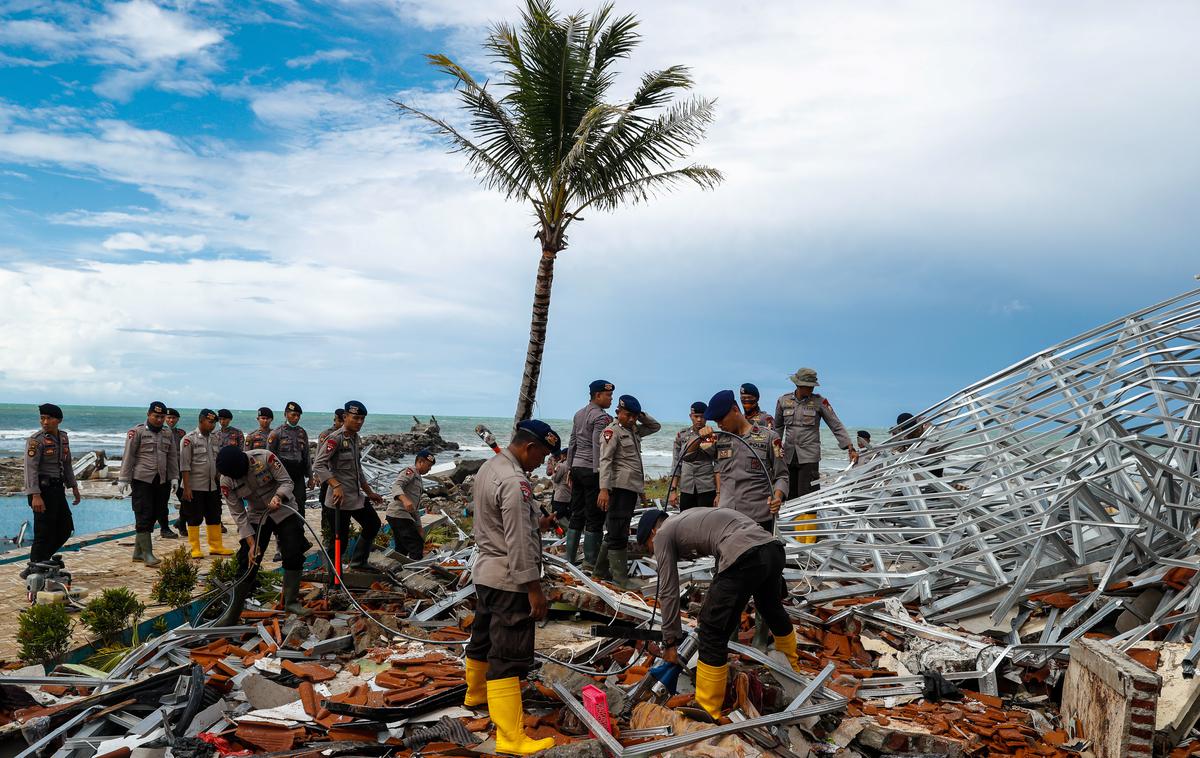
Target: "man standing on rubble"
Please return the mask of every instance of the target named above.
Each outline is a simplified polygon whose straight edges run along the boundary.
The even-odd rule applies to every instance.
[[[590,402],[574,415],[569,441],[568,463],[572,492],[571,516],[566,537],[566,560],[575,564],[581,535],[584,543],[584,569],[591,570],[596,564],[604,529],[605,513],[596,506],[599,493],[599,464],[598,455],[601,433],[614,419],[605,411],[612,405],[614,385],[606,380],[598,379],[589,384]]]
[[[215,443],[213,431],[217,421],[217,414],[208,408],[199,412],[197,428],[185,436],[180,448],[180,467],[182,482],[181,512],[185,519],[190,546],[190,557],[197,559],[204,557],[201,544],[201,524],[205,524],[210,554],[216,556],[230,555],[234,551],[224,548],[221,527],[221,500],[219,476],[216,466],[217,456],[220,448]]]
[[[282,592],[284,609],[299,616],[308,616],[311,612],[300,603],[299,592],[305,552],[309,546],[292,491],[292,480],[277,457],[268,450],[243,451],[229,445],[218,452],[216,464],[220,477],[220,491],[225,504],[235,520],[241,541],[237,556],[237,575],[240,579],[234,586],[230,605],[215,626],[238,625],[245,601],[255,587],[259,568],[272,535],[277,535],[283,570]]]
[[[166,504],[179,476],[179,450],[174,433],[165,426],[166,405],[156,401],[149,404],[146,420],[129,431],[126,438],[119,475],[119,496],[130,494],[135,520],[135,546],[132,558],[133,562],[141,562],[148,567],[156,566],[161,562],[152,553],[152,534],[160,508]]]
[[[745,383],[739,387],[739,392],[743,410],[743,414],[750,423],[770,429],[775,428],[775,421],[773,416],[763,411],[759,405],[760,392],[755,384]]]
[[[331,529],[326,544],[326,550],[331,558],[335,557],[334,541],[340,545],[345,545],[349,538],[350,517],[359,523],[360,531],[355,550],[349,561],[350,568],[361,568],[366,566],[374,540],[381,526],[381,521],[373,506],[383,502],[382,497],[373,491],[366,479],[361,462],[359,432],[364,424],[367,413],[366,406],[356,400],[344,404],[345,413],[342,426],[327,437],[322,447],[318,450],[313,470],[318,480],[329,485],[323,505],[328,510],[330,523],[336,525],[336,529]],[[340,576],[342,566],[335,566],[332,571]]]
[[[689,415],[692,425],[678,432],[673,444],[672,470],[673,476],[670,484],[671,492],[668,502],[672,506],[677,506],[682,511],[695,507],[713,507],[720,487],[716,476],[712,460],[706,457],[691,461],[681,458],[692,441],[698,438],[699,430],[705,426],[705,412],[708,407],[706,403],[698,401],[691,404]]]
[[[414,465],[406,468],[401,472],[392,488],[392,498],[386,514],[387,520],[392,532],[394,548],[399,553],[413,560],[418,560],[423,556],[424,540],[420,520],[420,504],[424,490],[422,477],[430,471],[437,460],[429,449],[422,449],[415,456]]]
[[[271,427],[273,420],[273,411],[268,407],[259,407],[257,417],[258,427],[245,438],[246,450],[267,449],[268,439],[271,431]]]
[[[662,425],[643,411],[637,397],[623,394],[618,400],[616,419],[602,431],[599,452],[599,490],[597,507],[606,514],[604,543],[597,557],[594,576],[599,579],[611,579],[621,588],[629,588],[627,553],[630,521],[645,489],[645,478],[641,453],[641,439],[660,430]]]
[[[540,519],[528,473],[541,466],[548,455],[560,453],[560,438],[546,423],[536,420],[520,421],[508,447],[487,461],[476,475],[473,491],[474,531],[478,551],[472,575],[477,599],[471,639],[465,651],[467,690],[465,703],[469,708],[487,703],[496,731],[496,753],[528,755],[553,746],[553,738],[533,740],[524,733],[521,682],[534,663],[534,623],[545,618],[549,607],[541,586],[542,550],[539,532],[550,527],[552,515]]]
[[[313,473],[308,434],[300,424],[303,410],[300,405],[292,400],[285,405],[284,423],[268,433],[266,447],[279,458],[292,478],[294,486],[293,494],[302,508],[307,499],[307,483]]]
[[[699,661],[695,678],[695,700],[715,719],[720,719],[728,677],[728,640],[735,631],[749,599],[753,597],[757,613],[762,616],[774,637],[775,649],[785,655],[794,670],[800,672],[794,628],[782,604],[780,589],[785,557],[783,545],[744,514],[728,508],[696,508],[669,518],[667,512],[657,509],[644,512],[638,524],[637,541],[654,554],[658,575],[658,606],[662,615],[664,660],[680,665],[675,648],[683,639],[680,612],[678,561],[710,556],[718,558],[719,570],[706,593],[698,620]]]
[[[236,427],[232,426],[233,414],[229,409],[218,409],[218,416],[220,429],[216,431],[216,441],[219,449],[228,446],[233,446],[240,450],[244,448],[244,436],[241,430]]]
[[[66,499],[65,488],[70,486],[73,496],[73,505],[78,505],[81,499],[80,492],[74,473],[67,432],[58,429],[64,415],[60,406],[48,403],[38,406],[40,429],[28,438],[24,467],[24,491],[33,514],[33,541],[30,551],[30,564],[49,561],[66,542],[73,530],[72,514]]]

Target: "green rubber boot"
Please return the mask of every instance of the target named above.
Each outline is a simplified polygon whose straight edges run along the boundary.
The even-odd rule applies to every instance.
[[[584,558],[581,568],[586,572],[590,573],[596,565],[596,560],[603,534],[599,532],[584,531],[583,536],[583,546]]]
[[[284,570],[282,586],[283,590],[283,604],[286,611],[300,617],[310,616],[312,612],[303,605],[299,598],[302,570]]]
[[[769,630],[762,615],[756,611],[755,616],[755,634],[751,642],[751,646],[766,653],[770,641]]]
[[[609,550],[608,555],[608,562],[613,583],[624,589],[632,589],[636,586],[631,580],[629,575],[628,552],[627,548],[619,550]]]
[[[577,563],[578,554],[582,532],[575,529],[568,529],[565,536],[565,560],[573,565]]]
[[[593,575],[593,579],[600,580],[607,580],[612,578],[609,561],[609,549],[606,543],[602,543],[599,550],[594,566]]]
[[[140,546],[140,552],[142,559],[142,563],[147,567],[157,567],[161,562],[152,551],[152,533],[137,533],[138,542]]]
[[[234,586],[232,599],[229,606],[219,619],[215,622],[215,626],[223,627],[240,625],[240,618],[253,581],[248,577]]]

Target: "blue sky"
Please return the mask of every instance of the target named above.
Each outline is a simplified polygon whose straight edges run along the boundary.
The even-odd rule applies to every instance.
[[[698,93],[718,99],[717,120],[696,158],[726,171],[727,182],[712,194],[686,189],[653,204],[578,222],[558,264],[538,413],[561,418],[583,403],[591,378],[609,378],[662,418],[683,419],[688,402],[749,380],[775,398],[799,365],[818,367],[825,391],[848,424],[884,425],[900,410],[916,410],[1043,347],[1196,285],[1200,150],[1196,3],[761,2],[666,1],[617,3],[641,17],[644,42],[624,68],[620,97],[644,70],[680,62],[693,67]],[[354,397],[381,411],[503,416],[511,413],[523,362],[537,252],[528,210],[479,188],[462,165],[414,123],[400,122],[387,101],[397,97],[455,118],[453,96],[423,61],[425,52],[447,52],[483,77],[491,72],[478,47],[490,21],[517,18],[515,0],[290,2],[0,2],[0,401],[140,404],[153,395],[178,405],[252,407],[292,398],[317,409]]]

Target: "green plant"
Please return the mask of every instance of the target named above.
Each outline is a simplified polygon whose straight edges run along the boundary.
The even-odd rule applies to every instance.
[[[259,571],[257,578],[257,584],[253,592],[254,596],[259,603],[263,605],[273,605],[280,595],[281,581],[281,576],[275,572]]]
[[[29,663],[56,663],[64,656],[68,649],[74,627],[74,622],[63,605],[54,603],[43,605],[34,605],[27,608],[19,614],[17,639],[21,661]]]
[[[147,608],[128,587],[103,589],[100,594],[87,603],[78,620],[87,628],[106,646],[113,646],[127,627],[135,626]]]
[[[190,558],[190,550],[186,547],[181,547],[164,556],[158,571],[158,577],[151,590],[151,597],[157,602],[176,608],[182,607],[190,602],[198,580],[198,567]]]
[[[226,589],[238,575],[236,555],[227,557],[216,557],[211,563],[205,578],[206,589],[210,591],[220,591],[222,584]]]
[[[525,368],[519,390],[515,421],[530,418],[536,398],[547,326],[556,255],[567,247],[567,228],[590,209],[612,211],[624,205],[647,201],[654,195],[688,181],[708,190],[724,180],[719,170],[701,165],[677,166],[703,138],[714,112],[713,102],[700,97],[677,101],[675,96],[691,89],[693,82],[687,67],[673,66],[644,74],[628,102],[605,102],[616,79],[615,63],[628,57],[640,40],[634,15],[614,17],[612,4],[602,5],[590,18],[581,12],[561,17],[549,0],[526,0],[519,28],[503,23],[494,25],[483,46],[495,65],[501,97],[444,54],[429,55],[429,63],[452,78],[471,130],[464,134],[445,120],[394,100],[402,116],[421,118],[457,152],[464,153],[468,166],[484,185],[533,207],[540,250]]]
[[[116,645],[99,649],[84,661],[84,665],[106,672],[110,672],[127,656],[134,646],[128,646]]]

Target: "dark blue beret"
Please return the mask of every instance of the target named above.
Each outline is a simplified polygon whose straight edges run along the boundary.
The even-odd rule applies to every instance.
[[[148,408],[148,413],[160,413],[165,414],[167,410],[166,406],[162,402],[154,401],[156,402],[151,402]]]
[[[668,515],[666,511],[659,509],[651,509],[642,514],[638,524],[636,538],[637,544],[644,545],[649,538],[653,530],[662,520],[666,519]]]
[[[47,403],[45,404],[39,405],[39,415],[46,415],[61,421],[63,418],[63,413],[60,407],[54,404]]]
[[[211,420],[216,421],[218,417],[216,413],[210,409],[205,408],[200,411],[198,415],[198,419],[201,420],[207,419]]]
[[[589,391],[594,394],[606,391],[611,391],[614,389],[614,385],[610,382],[599,378],[598,380],[592,381],[589,386]]]
[[[749,383],[743,383],[740,388],[740,393],[751,395],[756,399],[760,399],[760,393],[756,385]]]
[[[556,456],[561,453],[561,438],[547,423],[535,419],[531,419],[517,423],[517,429],[522,430],[532,435],[552,453]]]
[[[713,395],[708,404],[708,408],[705,412],[705,419],[712,421],[719,421],[725,417],[736,405],[736,401],[735,396],[732,390],[723,390]]]
[[[289,401],[285,407],[285,412],[291,412],[302,413],[303,412],[301,406],[297,403],[293,401]]]
[[[180,414],[178,410],[173,408],[167,408],[166,412],[166,416],[170,417],[179,418]]]
[[[344,406],[344,410],[346,413],[365,416],[368,412],[364,404],[358,401],[353,400],[345,403]]]
[[[867,439],[868,441],[872,438],[869,432],[864,430],[860,430],[856,432],[856,437]]]
[[[690,407],[690,413],[697,413],[701,414],[705,413],[708,407],[707,404],[702,401],[697,401],[692,403]]]
[[[268,407],[260,407],[256,415],[273,419],[273,411]]]
[[[618,409],[623,408],[627,411],[636,415],[641,413],[642,409],[640,403],[637,398],[631,395],[621,395],[618,400]]]
[[[249,469],[249,459],[245,452],[234,446],[225,446],[218,452],[216,466],[219,473],[225,476],[236,479],[244,477]]]
[[[435,455],[427,448],[423,448],[416,453],[415,458],[420,459],[424,458],[433,459]]]
[[[219,418],[226,418],[232,420],[233,416],[232,412],[228,409],[223,408],[218,410],[217,414]]]

